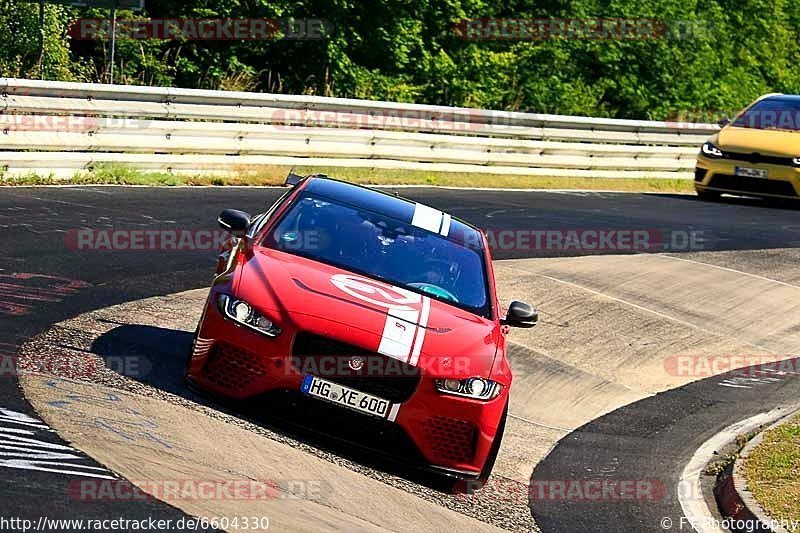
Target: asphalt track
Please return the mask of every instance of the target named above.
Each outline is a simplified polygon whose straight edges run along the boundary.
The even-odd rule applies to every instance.
[[[543,531],[655,531],[667,529],[692,531],[686,522],[680,527],[683,513],[677,496],[681,472],[694,452],[708,439],[729,425],[767,411],[773,407],[793,404],[800,396],[800,379],[795,376],[774,381],[759,381],[757,386],[745,388],[720,387],[720,383],[738,376],[740,372],[733,372],[686,385],[621,408],[580,428],[561,441],[546,459],[536,466],[531,482],[538,480],[656,480],[665,491],[656,501],[608,501],[601,504],[591,501],[548,500],[537,497],[534,490],[531,503],[537,523]],[[672,528],[661,528],[663,519],[669,519]]]
[[[15,354],[15,347],[52,324],[80,313],[128,301],[207,285],[215,252],[92,252],[72,250],[67,244],[71,229],[213,229],[217,212],[228,206],[258,212],[281,192],[277,189],[59,187],[0,189],[0,339],[0,349],[8,356]],[[703,204],[690,196],[571,192],[476,191],[412,188],[399,190],[402,194],[493,230],[646,229],[661,236],[691,232],[702,237],[702,252],[740,251],[719,262],[779,278],[797,258],[785,249],[800,246],[800,212],[790,207],[737,199],[721,204]],[[628,479],[657,478],[673,484],[690,455],[713,433],[750,415],[796,400],[799,384],[791,375],[779,381],[743,389],[719,387],[719,377],[686,385],[626,406],[588,423],[562,441],[534,472],[534,479],[573,479],[589,472],[604,472]],[[69,481],[64,476],[18,468],[4,468],[0,491],[4,515],[37,520],[45,509],[49,518],[102,517],[181,517],[181,511],[157,502],[76,502],[66,497]],[[668,515],[678,520],[681,511],[671,495],[656,503],[612,502],[588,504],[532,501],[533,514],[544,531],[631,530],[658,531],[658,519]],[[0,407],[36,416],[21,396],[14,373],[4,372],[0,382]],[[582,255],[579,250],[522,250],[496,251],[496,259]],[[58,436],[48,433],[38,438],[58,443]],[[681,251],[662,247],[648,251]]]

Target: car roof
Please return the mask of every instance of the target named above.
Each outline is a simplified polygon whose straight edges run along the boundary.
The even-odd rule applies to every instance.
[[[450,234],[463,236],[469,232],[480,232],[480,230],[467,222],[405,198],[374,189],[326,177],[316,176],[310,176],[304,190],[313,194],[375,212],[416,225],[423,213],[435,216],[429,211],[435,211],[449,219],[450,231],[442,235],[446,237]]]
[[[771,100],[777,100],[791,102],[795,103],[800,101],[800,95],[784,94],[777,93],[779,94],[771,94],[763,97],[758,101]]]

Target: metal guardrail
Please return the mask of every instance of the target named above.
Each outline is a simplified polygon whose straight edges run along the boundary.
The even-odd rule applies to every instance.
[[[9,175],[31,172],[68,176],[106,162],[162,171],[218,174],[256,169],[261,166],[327,166],[583,177],[655,177],[690,178],[699,146],[718,127],[714,125],[576,117],[307,96],[58,82],[0,78],[0,163]]]

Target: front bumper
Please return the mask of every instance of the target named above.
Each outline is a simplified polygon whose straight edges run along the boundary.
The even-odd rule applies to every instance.
[[[788,166],[759,163],[729,159],[712,159],[699,155],[697,161],[694,183],[697,192],[709,191],[752,196],[800,199],[800,168]],[[736,167],[743,167],[766,170],[769,178],[759,178],[736,176]]]
[[[383,425],[387,430],[399,430],[408,438],[426,466],[457,477],[474,478],[480,474],[489,454],[508,396],[508,388],[504,387],[499,397],[486,402],[442,394],[436,390],[434,380],[450,376],[428,375],[421,369],[408,390],[408,382],[387,381],[373,382],[368,391],[342,381],[345,385],[394,401],[386,419],[360,413],[300,394],[301,383],[306,373],[312,373],[330,381],[341,380],[340,365],[329,365],[327,374],[325,365],[298,365],[297,340],[301,332],[291,324],[281,323],[282,334],[272,339],[240,326],[222,316],[214,303],[213,293],[208,301],[188,367],[187,377],[192,384],[213,394],[236,400],[258,397],[273,398],[291,398],[294,405],[299,402],[328,419],[340,417],[343,425],[351,421],[352,431],[341,428],[347,439],[361,444],[364,428]],[[317,332],[305,322],[302,334],[325,335],[324,320],[320,319]],[[368,447],[393,455],[392,447],[380,443]],[[315,429],[315,416],[302,417],[302,425]],[[368,380],[398,380],[396,374],[389,376],[368,376]]]

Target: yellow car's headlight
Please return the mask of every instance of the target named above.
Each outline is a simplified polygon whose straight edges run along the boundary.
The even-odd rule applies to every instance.
[[[701,149],[701,153],[705,156],[711,158],[722,158],[724,155],[723,151],[712,143],[710,142],[705,142]]]
[[[796,167],[800,167],[800,157],[796,157],[792,159],[792,165]]]

